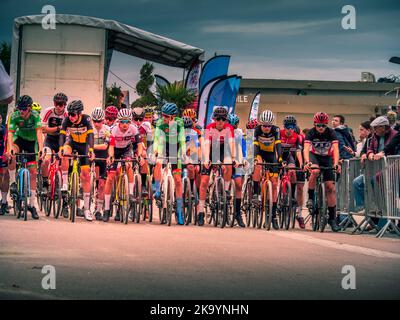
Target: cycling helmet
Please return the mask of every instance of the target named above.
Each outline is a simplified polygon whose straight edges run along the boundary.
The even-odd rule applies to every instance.
[[[172,115],[170,116],[179,114],[178,113],[178,108],[176,104],[174,103],[165,103],[162,107],[161,112],[163,113],[161,114]]]
[[[118,117],[117,115],[118,120],[132,120],[132,112],[130,108],[122,108],[118,113]]]
[[[254,129],[258,126],[258,122],[257,119],[252,119],[254,120],[250,120],[246,125],[246,129]]]
[[[196,118],[197,114],[195,110],[192,108],[187,108],[189,109],[185,109],[182,114],[183,117],[190,117],[192,119]]]
[[[314,115],[314,123],[318,123],[327,124],[329,123],[329,118],[327,114],[323,112],[319,112]]]
[[[146,106],[144,109],[144,116],[147,117],[152,117],[154,112],[152,107],[150,106]]]
[[[186,116],[185,116],[182,118],[184,123],[184,127],[185,129],[188,128],[192,128],[193,126],[193,121],[190,117]]]
[[[297,121],[295,117],[292,115],[288,115],[284,118],[283,123],[284,127],[292,125],[292,126],[296,126],[297,125]]]
[[[94,121],[100,121],[104,120],[105,116],[105,113],[102,107],[97,107],[93,109],[91,116]]]
[[[62,92],[55,94],[53,98],[53,101],[56,103],[62,103],[66,104],[68,100],[67,96],[63,93]]]
[[[132,109],[132,115],[135,119],[135,117],[139,118],[143,118],[145,115],[145,110],[141,107],[136,107]]]
[[[67,107],[67,112],[70,113],[78,113],[78,114],[82,112],[84,108],[83,104],[81,100],[75,100],[71,102],[70,102]]]
[[[223,118],[227,118],[228,114],[228,109],[222,106],[216,106],[213,111],[213,116],[211,117],[215,118],[219,117]]]
[[[24,96],[20,96],[17,101],[17,108],[27,108],[33,105],[33,101],[31,97],[27,95],[22,95]]]
[[[116,119],[118,114],[118,109],[114,106],[108,106],[105,110],[105,117],[113,119]]]
[[[276,123],[276,119],[274,114],[273,112],[269,110],[265,110],[260,116],[260,123],[267,125],[274,125]]]
[[[38,112],[39,113],[40,113],[42,108],[40,104],[36,102],[33,102],[32,105],[32,110],[34,110]]]
[[[235,114],[229,114],[228,116],[228,120],[229,124],[231,124],[233,126],[237,126],[239,123],[239,117]]]

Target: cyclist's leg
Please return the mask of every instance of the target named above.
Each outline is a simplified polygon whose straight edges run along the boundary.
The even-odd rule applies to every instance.
[[[200,176],[199,198],[198,209],[199,214],[198,217],[198,225],[201,226],[204,224],[204,219],[205,203],[207,195],[207,190],[209,182],[211,170],[211,166],[208,170],[202,165]]]
[[[97,162],[96,165],[95,169],[96,173],[96,180],[98,185],[97,188],[96,210],[96,211],[101,213],[103,211],[104,199],[104,193],[106,174],[106,166],[105,162]]]
[[[62,185],[62,189],[63,191],[67,191],[68,189],[68,176],[69,162],[69,158],[65,157],[62,157],[61,163],[62,179],[63,183]],[[64,155],[71,155],[72,153],[72,149],[71,145],[67,142],[64,146],[63,151],[64,151]]]
[[[235,172],[233,176],[233,177],[235,184],[235,211],[236,209],[235,216],[237,221],[240,227],[245,227],[245,225],[243,222],[241,214],[242,191],[242,187],[243,177],[240,173],[236,172]]]
[[[307,205],[312,207],[313,203],[315,190],[316,183],[316,179],[319,174],[319,170],[312,170],[310,176],[308,180],[308,200]],[[309,158],[313,165],[316,166],[320,166],[320,158],[310,152]]]
[[[10,191],[11,193],[15,193],[17,192],[16,181],[16,159],[15,155],[11,155],[11,160],[8,166],[9,175],[10,179]],[[19,147],[20,142],[20,138],[18,138],[14,141],[13,148],[15,153],[19,153],[20,151],[20,145]]]
[[[269,169],[269,172],[270,178],[272,185],[272,217],[274,221],[276,218],[277,205],[278,193],[278,184],[279,168],[277,167],[273,167]],[[277,160],[274,153],[266,153],[264,162],[265,161],[268,163],[275,163],[278,161]]]
[[[327,203],[329,216],[329,223],[332,227],[332,229],[337,228],[332,226],[332,222],[335,221],[336,223],[336,192],[334,178],[334,174],[332,170],[323,170],[322,173],[323,181],[325,182]],[[331,157],[324,157],[320,165],[322,166],[331,167],[333,166],[333,161]]]
[[[106,222],[108,221],[110,216],[111,198],[111,194],[114,181],[116,173],[116,163],[114,163],[110,166],[105,183],[104,192],[104,208],[103,221]]]
[[[182,225],[184,224],[183,211],[183,201],[182,196],[183,192],[182,179],[182,173],[181,164],[179,163],[177,164],[173,164],[172,166],[172,170],[175,186],[176,204],[177,208],[176,206],[177,211],[176,211],[178,219],[178,224]]]
[[[262,166],[260,165],[255,165],[254,167],[254,171],[252,177],[254,186],[253,189],[254,187],[253,193],[254,191],[254,196],[258,198],[258,196],[260,193],[260,182],[262,178]],[[256,157],[259,162],[261,163],[263,160],[262,156],[261,155],[257,155]]]
[[[4,162],[0,162],[0,188],[2,196],[1,202],[0,215],[4,215],[4,214],[9,212],[8,210],[7,197],[9,186],[9,175],[7,167],[7,160],[6,162],[2,161]]]

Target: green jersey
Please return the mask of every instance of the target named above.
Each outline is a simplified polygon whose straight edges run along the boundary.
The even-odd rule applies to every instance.
[[[26,119],[22,118],[20,111],[17,110],[11,114],[10,119],[8,126],[8,130],[15,133],[13,137],[17,138],[19,137],[28,141],[37,141],[37,136],[36,129],[42,126],[40,116],[38,112],[32,109],[30,116]]]
[[[162,154],[165,146],[168,144],[179,144],[179,147],[184,155],[186,152],[186,142],[184,124],[183,119],[176,117],[168,124],[164,123],[164,119],[162,118],[157,121],[154,136],[153,149],[157,151],[160,154]]]

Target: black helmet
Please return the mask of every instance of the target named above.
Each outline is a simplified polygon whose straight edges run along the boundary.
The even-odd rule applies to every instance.
[[[53,101],[56,103],[64,103],[66,104],[68,100],[67,96],[63,93],[62,92],[55,94],[53,98]]]
[[[297,121],[295,117],[292,115],[288,115],[284,118],[283,122],[284,126],[292,125],[296,126],[297,125]]]
[[[193,120],[189,117],[183,117],[184,127],[185,129],[190,128],[194,127],[193,126]]]
[[[226,119],[228,115],[228,109],[222,106],[216,106],[213,111],[213,118],[217,118],[219,117],[224,118]]]
[[[33,101],[31,97],[27,95],[22,95],[24,96],[20,96],[17,101],[17,108],[25,108],[30,107],[33,103]]]
[[[84,108],[83,104],[81,100],[75,100],[71,102],[70,102],[67,107],[67,112],[70,113],[78,113],[78,114],[82,112]]]

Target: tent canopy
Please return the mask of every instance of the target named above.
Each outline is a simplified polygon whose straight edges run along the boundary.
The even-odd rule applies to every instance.
[[[78,25],[104,29],[108,31],[107,40],[107,46],[110,51],[114,49],[123,53],[155,62],[174,67],[189,68],[192,63],[198,59],[204,61],[204,50],[133,27],[116,21],[84,16],[63,14],[56,14],[56,23],[63,24]],[[35,24],[42,24],[44,15],[31,15],[19,17],[14,20],[14,41],[19,39],[19,28],[24,25]]]

